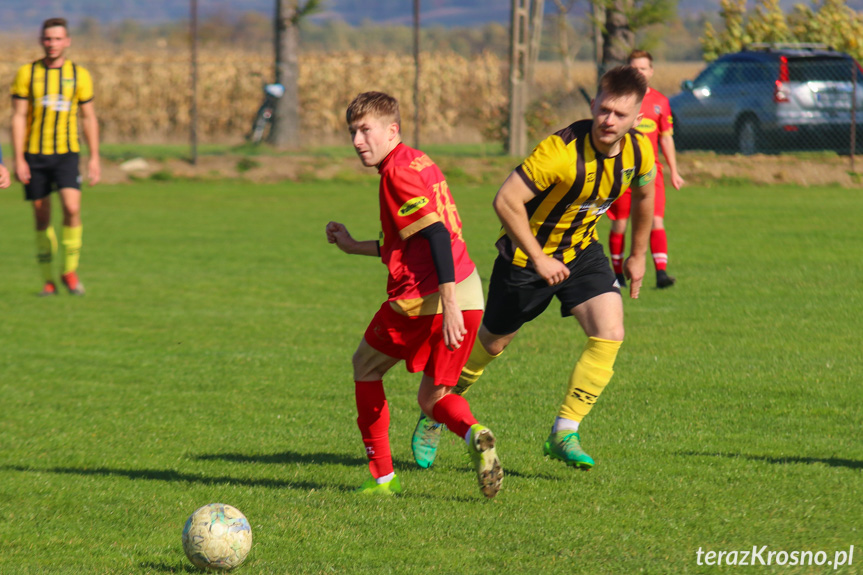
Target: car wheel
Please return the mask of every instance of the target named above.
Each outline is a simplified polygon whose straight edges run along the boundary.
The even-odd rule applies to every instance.
[[[756,121],[752,118],[746,118],[741,123],[738,129],[737,135],[738,145],[738,151],[743,155],[751,155],[758,151],[759,141],[758,126]]]

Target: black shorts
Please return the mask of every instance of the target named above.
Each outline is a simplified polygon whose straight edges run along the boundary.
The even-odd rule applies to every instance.
[[[514,266],[500,256],[496,259],[490,281],[485,313],[482,322],[486,329],[495,335],[506,335],[518,331],[523,325],[539,316],[547,307],[555,295],[560,300],[562,317],[569,316],[574,307],[604,293],[614,292],[620,294],[620,290],[609,262],[600,243],[594,242],[568,264],[570,275],[560,284],[551,287],[533,270]]]
[[[79,169],[79,153],[70,152],[63,154],[49,154],[51,155],[25,153],[25,159],[30,169],[31,176],[30,183],[25,185],[25,198],[32,201],[48,197],[53,191],[68,188],[81,189],[81,179]]]

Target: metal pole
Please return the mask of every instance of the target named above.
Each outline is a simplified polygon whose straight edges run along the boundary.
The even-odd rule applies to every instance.
[[[198,121],[197,98],[197,45],[198,41],[197,10],[197,0],[191,0],[191,90],[190,131],[191,163],[196,166],[197,160],[197,125]]]
[[[857,98],[858,83],[857,80],[857,63],[852,59],[851,67],[852,79],[852,93],[851,116],[850,143],[850,171],[855,174],[856,133],[856,120]]]
[[[420,62],[420,0],[414,0],[413,5],[414,47],[415,72],[414,95],[414,148],[419,148],[420,144],[420,74],[421,69]]]

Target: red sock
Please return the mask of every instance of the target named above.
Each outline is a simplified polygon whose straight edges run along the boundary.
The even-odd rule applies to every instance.
[[[445,425],[458,436],[464,438],[471,426],[477,423],[477,421],[471,412],[470,407],[466,399],[459,395],[450,392],[437,402],[433,409],[433,414],[434,420]]]
[[[625,234],[611,232],[609,238],[609,248],[611,256],[613,270],[615,274],[623,274],[623,267],[625,243]]]
[[[666,269],[668,257],[667,252],[667,237],[664,229],[655,229],[651,231],[650,238],[650,245],[652,256],[656,270],[664,270]]]
[[[357,421],[369,461],[369,468],[373,477],[378,478],[393,472],[393,466],[388,435],[390,416],[382,380],[368,382],[355,382],[355,393],[358,416]]]

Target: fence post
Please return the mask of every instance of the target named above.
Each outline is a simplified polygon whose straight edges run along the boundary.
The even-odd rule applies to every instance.
[[[857,92],[858,87],[857,78],[857,62],[852,58],[851,66],[852,82],[852,93],[850,143],[850,171],[855,174],[856,135],[856,126]]]

